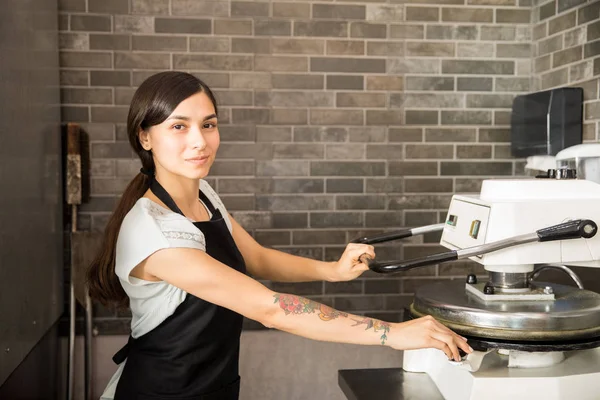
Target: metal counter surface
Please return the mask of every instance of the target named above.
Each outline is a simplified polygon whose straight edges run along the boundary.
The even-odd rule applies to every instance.
[[[434,383],[428,375],[424,373],[416,373],[406,372],[400,368],[385,368],[381,369],[362,369],[340,370],[338,374],[338,383],[341,389],[348,400],[444,400]]]

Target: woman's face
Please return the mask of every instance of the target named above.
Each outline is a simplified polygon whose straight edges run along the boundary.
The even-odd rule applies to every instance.
[[[182,101],[165,121],[158,125],[152,126],[146,131],[140,132],[140,141],[144,149],[152,151],[158,175],[161,169],[173,174],[193,179],[199,179],[205,177],[214,161],[220,140],[214,106],[209,98],[205,93],[199,92]]]

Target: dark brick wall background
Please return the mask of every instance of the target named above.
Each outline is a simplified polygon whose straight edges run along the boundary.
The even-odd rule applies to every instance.
[[[198,75],[214,88],[220,103],[222,145],[209,179],[237,220],[263,245],[322,260],[335,260],[353,237],[443,221],[453,192],[477,192],[483,178],[523,175],[524,162],[510,157],[509,130],[511,100],[518,94],[567,84],[585,87],[585,140],[598,141],[600,56],[600,2],[579,0],[539,2],[532,0],[248,1],[158,0],[59,0],[60,22],[62,110],[63,121],[80,122],[90,137],[91,171],[91,201],[80,209],[81,229],[101,231],[116,200],[139,167],[126,142],[125,124],[128,104],[137,85],[150,74],[167,69],[185,70]],[[383,279],[368,273],[354,282],[285,284],[266,282],[272,289],[307,296],[342,310],[398,321],[418,285],[443,279],[463,279],[466,272],[483,270],[469,262],[430,267]],[[379,259],[410,258],[439,251],[437,234],[376,247]],[[96,326],[100,334],[123,333],[128,330],[128,315],[97,308]]]

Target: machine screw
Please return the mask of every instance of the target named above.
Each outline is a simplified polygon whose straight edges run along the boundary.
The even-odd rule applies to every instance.
[[[494,294],[494,287],[488,284],[487,283],[484,287],[484,294],[489,295]]]
[[[553,294],[553,288],[550,286],[546,286],[543,290],[544,293],[547,294]]]
[[[467,277],[466,283],[471,284],[475,284],[477,283],[477,279],[476,275],[472,274],[469,274]]]

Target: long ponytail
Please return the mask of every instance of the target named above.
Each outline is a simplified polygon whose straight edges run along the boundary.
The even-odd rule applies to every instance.
[[[190,74],[176,71],[168,71],[152,75],[143,82],[136,91],[132,99],[128,114],[127,125],[128,138],[131,146],[140,159],[143,168],[148,171],[153,171],[155,167],[152,152],[144,149],[139,141],[139,134],[166,120],[180,102],[199,92],[204,92],[208,96],[217,112],[217,105],[214,95],[208,86],[198,78]],[[116,247],[119,233],[123,220],[127,214],[148,189],[150,181],[147,175],[139,173],[128,185],[105,228],[103,240],[101,247],[87,272],[87,283],[91,298],[105,305],[126,308],[129,304],[129,299],[115,273]]]

